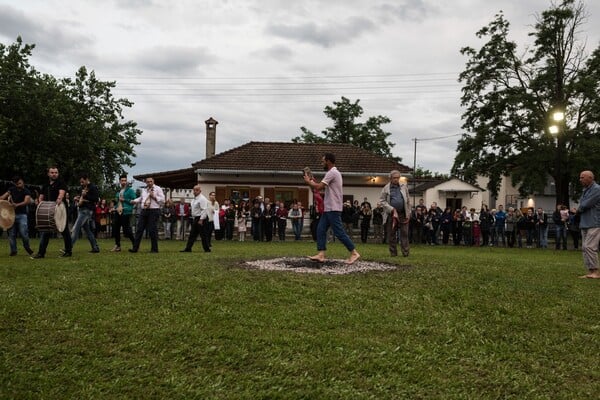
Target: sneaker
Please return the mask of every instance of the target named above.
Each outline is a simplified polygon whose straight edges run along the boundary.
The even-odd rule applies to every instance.
[[[36,254],[31,256],[30,258],[33,259],[43,259],[44,257],[44,255],[38,253]]]
[[[100,253],[100,250],[98,249],[93,249],[88,252],[90,253]]]
[[[66,251],[58,257],[61,257],[59,258],[71,257],[72,255],[72,253],[70,252],[66,252]]]
[[[67,252],[63,249],[60,249],[59,252],[62,256],[64,254]]]
[[[121,250],[121,248],[120,247],[115,245],[111,251],[112,252],[120,252]]]
[[[136,253],[139,251],[135,249],[129,249],[128,251],[131,253]]]
[[[180,250],[180,252],[191,252],[191,250],[189,249],[183,249],[185,250]]]
[[[30,256],[34,253],[32,249],[31,248],[27,248],[25,249],[26,251]]]
[[[16,256],[17,254],[17,253],[15,250],[14,252],[10,252],[9,256]]]

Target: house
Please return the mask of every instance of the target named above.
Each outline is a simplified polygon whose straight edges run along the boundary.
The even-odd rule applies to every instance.
[[[150,173],[133,176],[138,180],[143,180],[147,177],[153,177],[156,184],[166,189],[168,197],[175,199],[183,198],[192,199],[192,187],[199,182],[205,195],[214,190],[217,199],[221,204],[224,199],[238,200],[255,198],[259,196],[275,201],[282,201],[289,203],[295,200],[300,201],[305,206],[312,204],[312,194],[303,179],[303,168],[309,167],[318,181],[325,173],[322,168],[321,159],[324,153],[330,152],[336,155],[336,165],[343,175],[344,183],[344,200],[357,200],[361,202],[366,198],[373,204],[379,197],[382,187],[387,183],[390,170],[398,170],[405,176],[411,176],[412,169],[406,166],[358,147],[347,144],[314,144],[283,142],[269,142],[253,141],[215,155],[216,129],[217,121],[211,118],[206,122],[206,159],[192,163],[191,167],[176,170]]]
[[[480,187],[476,185],[472,185],[457,178],[452,178],[445,180],[422,180],[418,179],[409,184],[409,191],[412,198],[412,204],[415,205],[419,203],[419,199],[423,199],[424,205],[428,208],[434,201],[442,209],[449,207],[453,210],[459,209],[465,206],[470,209],[471,208],[480,209],[484,198],[485,191]]]

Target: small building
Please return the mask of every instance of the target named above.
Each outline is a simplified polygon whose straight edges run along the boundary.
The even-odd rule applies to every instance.
[[[366,198],[373,204],[378,200],[382,187],[387,183],[390,170],[399,170],[405,177],[411,177],[412,169],[402,164],[350,144],[314,144],[283,142],[269,142],[253,141],[215,155],[216,129],[217,121],[210,117],[206,122],[206,159],[192,163],[191,167],[176,170],[150,173],[133,176],[138,180],[143,180],[147,177],[153,177],[156,184],[166,189],[168,197],[175,199],[183,198],[188,200],[192,198],[192,187],[197,183],[201,184],[203,193],[215,192],[217,200],[221,205],[224,199],[234,200],[253,199],[259,196],[275,201],[283,201],[287,203],[298,200],[305,206],[312,204],[312,194],[302,178],[304,168],[309,167],[318,181],[324,176],[321,160],[324,153],[330,152],[336,155],[336,165],[343,175],[344,183],[344,200],[357,200],[361,202]]]

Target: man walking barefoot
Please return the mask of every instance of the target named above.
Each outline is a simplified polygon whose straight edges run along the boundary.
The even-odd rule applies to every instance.
[[[582,237],[582,248],[584,264],[588,270],[588,274],[581,276],[581,278],[600,279],[600,273],[598,270],[598,251],[600,239],[600,185],[594,181],[594,175],[590,170],[581,171],[579,180],[584,188],[577,211],[580,216],[580,226]]]
[[[342,225],[341,218],[341,213],[343,206],[343,182],[341,174],[335,165],[336,158],[334,154],[330,153],[325,153],[322,159],[324,170],[327,171],[321,182],[314,181],[310,175],[304,174],[304,181],[314,190],[325,190],[324,203],[324,212],[319,221],[317,229],[317,246],[318,254],[314,256],[309,257],[312,261],[319,262],[325,262],[327,239],[327,231],[330,226],[335,236],[341,241],[350,253],[350,257],[344,261],[349,265],[354,263],[360,258],[360,254],[357,252],[353,243],[346,233]]]

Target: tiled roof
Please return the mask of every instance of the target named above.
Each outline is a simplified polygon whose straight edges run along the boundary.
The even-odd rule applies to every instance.
[[[314,171],[322,170],[321,158],[325,152],[333,153],[336,157],[336,165],[343,173],[377,173],[386,174],[394,168],[405,174],[413,170],[407,166],[377,155],[371,152],[350,144],[314,144],[282,142],[257,142],[253,141],[192,164],[194,169],[207,170],[228,170],[237,171],[242,170],[265,171],[301,171],[306,165]]]

